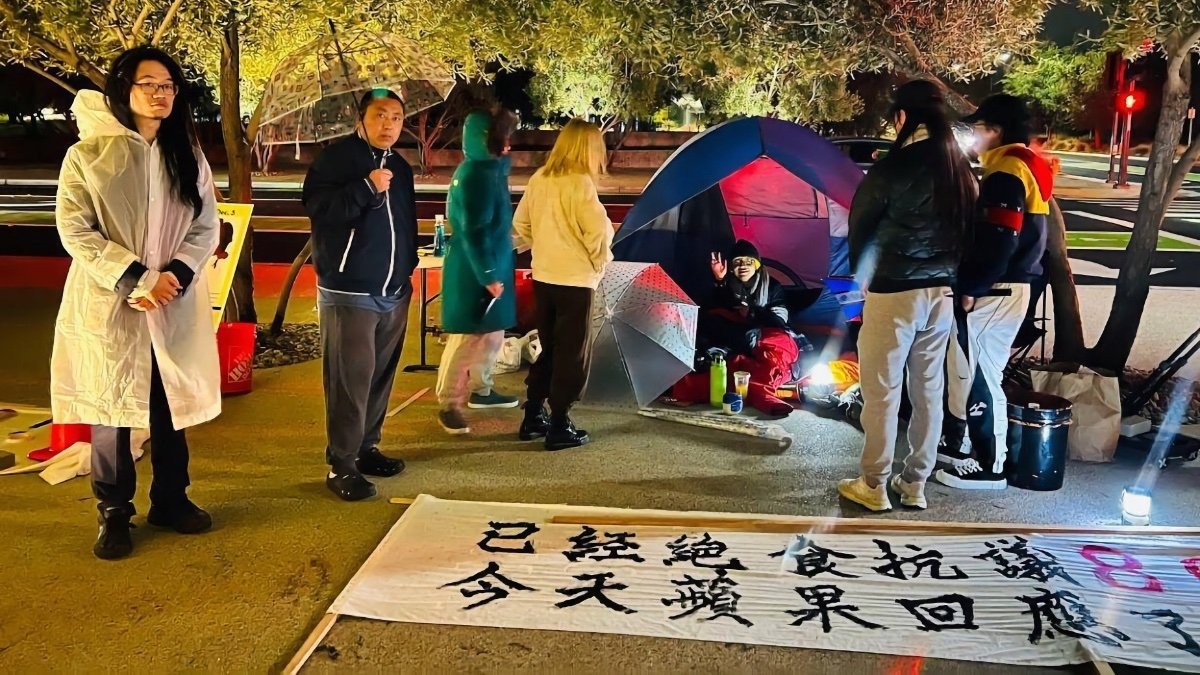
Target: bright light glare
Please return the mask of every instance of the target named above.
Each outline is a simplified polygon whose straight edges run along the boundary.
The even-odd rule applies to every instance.
[[[1152,505],[1151,495],[1145,490],[1135,487],[1123,489],[1121,500],[1123,519],[1130,524],[1145,525],[1149,524]]]
[[[827,363],[822,363],[815,366],[810,372],[810,385],[823,386],[833,385],[835,381],[831,369]]]

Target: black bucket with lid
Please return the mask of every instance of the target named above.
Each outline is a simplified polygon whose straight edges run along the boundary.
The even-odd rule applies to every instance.
[[[1021,390],[1008,390],[1006,394],[1008,401],[1008,452],[1005,464],[1006,477],[1009,484],[1019,488],[1040,491],[1052,491],[1062,488],[1068,455],[1068,432],[1072,419],[1072,403],[1066,399],[1048,394]]]

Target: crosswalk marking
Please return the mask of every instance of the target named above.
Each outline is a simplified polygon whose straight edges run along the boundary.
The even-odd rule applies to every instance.
[[[1129,229],[1133,229],[1134,225],[1129,221],[1122,219],[1076,210],[1064,211],[1068,214],[1091,219],[1117,225]],[[1200,240],[1173,233],[1162,233],[1163,236],[1168,236],[1172,239],[1195,245],[1200,247]]]
[[[1060,154],[1059,157],[1061,163],[1064,167],[1094,170],[1107,172],[1109,169],[1109,163],[1107,159],[1087,160],[1065,157]],[[1128,168],[1128,172],[1131,177],[1143,177],[1145,173],[1146,168],[1144,164],[1136,162],[1130,162]],[[1190,172],[1187,176],[1187,180],[1192,181],[1196,181],[1200,180],[1200,172]]]
[[[1167,218],[1186,220],[1190,222],[1200,222],[1200,205],[1200,201],[1176,201],[1169,206],[1166,214]],[[1138,201],[1134,199],[1113,199],[1109,200],[1076,200],[1078,203],[1116,208],[1133,213],[1138,212]]]

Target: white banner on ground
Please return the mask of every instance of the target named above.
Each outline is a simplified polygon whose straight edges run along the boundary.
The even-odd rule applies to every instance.
[[[331,607],[331,613],[391,621],[626,634],[1045,666],[1085,662],[1089,651],[1106,661],[1200,673],[1200,537],[1037,536],[1015,532],[995,535],[829,534],[788,535],[665,527],[552,524],[551,518],[696,516],[692,514],[578,507],[445,501],[422,495],[406,512]]]
[[[207,269],[212,308],[214,315],[214,327],[218,326],[221,321],[234,278],[253,210],[253,204],[217,203],[220,232],[218,246],[214,254],[210,259]]]

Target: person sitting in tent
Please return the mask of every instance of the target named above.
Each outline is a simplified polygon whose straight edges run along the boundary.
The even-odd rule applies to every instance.
[[[763,268],[760,254],[751,242],[739,240],[734,245],[727,264],[722,254],[714,252],[710,262],[716,288],[702,310],[697,333],[697,352],[704,353],[715,347],[729,353],[728,372],[746,371],[751,375],[746,403],[770,416],[785,416],[793,410],[791,406],[774,395],[776,389],[791,380],[800,352],[795,336],[788,327],[788,316],[782,289]],[[682,402],[697,403],[709,400],[709,373],[693,373],[682,379],[673,389],[672,396]]]
[[[730,255],[730,266],[720,252],[712,252],[711,267],[715,283],[714,290],[701,315],[697,338],[706,347],[718,347],[735,354],[751,355],[763,337],[763,332],[774,330],[788,332],[788,314],[782,288],[763,268],[761,258],[754,244],[745,240],[739,240],[734,245]],[[731,265],[733,274],[729,274]]]

